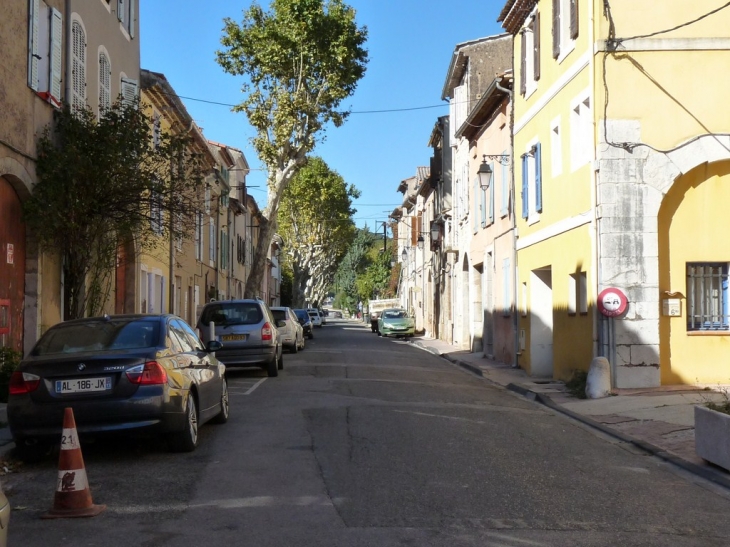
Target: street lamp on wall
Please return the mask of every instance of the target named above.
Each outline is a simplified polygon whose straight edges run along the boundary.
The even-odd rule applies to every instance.
[[[489,155],[485,154],[477,172],[480,187],[485,190],[490,186],[493,175],[493,171],[487,162],[487,158],[498,162],[502,165],[509,165],[510,155]]]
[[[406,262],[408,258],[408,254],[406,249],[404,248],[401,254],[401,261],[405,263]]]

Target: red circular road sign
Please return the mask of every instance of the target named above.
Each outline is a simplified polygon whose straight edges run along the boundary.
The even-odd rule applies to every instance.
[[[614,288],[606,288],[598,296],[598,310],[604,315],[610,317],[614,317],[622,315],[626,311],[628,304],[628,300],[625,294],[620,289]]]

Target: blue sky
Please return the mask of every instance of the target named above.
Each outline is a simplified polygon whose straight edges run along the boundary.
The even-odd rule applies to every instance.
[[[361,197],[355,201],[357,226],[368,225],[373,231],[403,199],[397,188],[400,181],[414,175],[418,165],[428,165],[430,153],[427,143],[437,117],[448,113],[448,106],[440,97],[454,46],[458,43],[503,32],[496,20],[504,3],[500,0],[348,0],[357,11],[357,23],[368,27],[369,36],[367,46],[370,59],[367,70],[356,91],[342,106],[354,111],[343,127],[328,129],[325,141],[313,152],[320,156],[349,183],[361,190]],[[215,60],[225,16],[240,22],[250,1],[214,0],[178,0],[174,1],[142,0],[140,10],[142,68],[164,74],[208,139],[242,149],[252,168],[263,168],[249,142],[253,134],[244,114],[233,113],[229,107],[207,103],[203,101],[233,104],[242,101],[241,78],[225,74]],[[262,206],[266,202],[265,173],[254,170],[247,178],[251,193]],[[398,112],[364,113],[375,110],[414,109]]]

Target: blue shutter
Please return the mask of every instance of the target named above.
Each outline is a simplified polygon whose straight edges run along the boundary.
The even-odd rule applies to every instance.
[[[529,214],[528,193],[528,156],[524,155],[522,158],[522,191],[521,195],[522,199],[522,218],[527,219]]]
[[[509,200],[509,178],[508,176],[509,170],[507,166],[502,164],[501,167],[502,180],[501,193],[501,204],[500,213],[502,217],[508,214]],[[506,149],[502,154],[507,155]]]
[[[536,212],[542,212],[542,202],[541,157],[541,146],[539,142],[535,146],[535,196]]]
[[[489,188],[489,224],[494,223],[495,203],[494,204],[495,198],[495,188],[496,182],[494,179],[495,167],[493,162],[491,166],[493,176],[492,181]]]

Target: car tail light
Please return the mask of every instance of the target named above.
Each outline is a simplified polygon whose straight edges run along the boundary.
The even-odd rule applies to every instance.
[[[261,331],[261,335],[262,341],[271,341],[273,337],[273,333],[271,324],[267,322],[263,326]]]
[[[155,361],[150,361],[143,365],[139,365],[131,368],[126,371],[127,377],[131,383],[139,385],[154,385],[167,383],[167,373],[161,365]]]
[[[9,384],[9,393],[14,395],[29,393],[36,390],[39,386],[40,382],[40,377],[34,374],[19,371],[15,371],[11,376]]]

